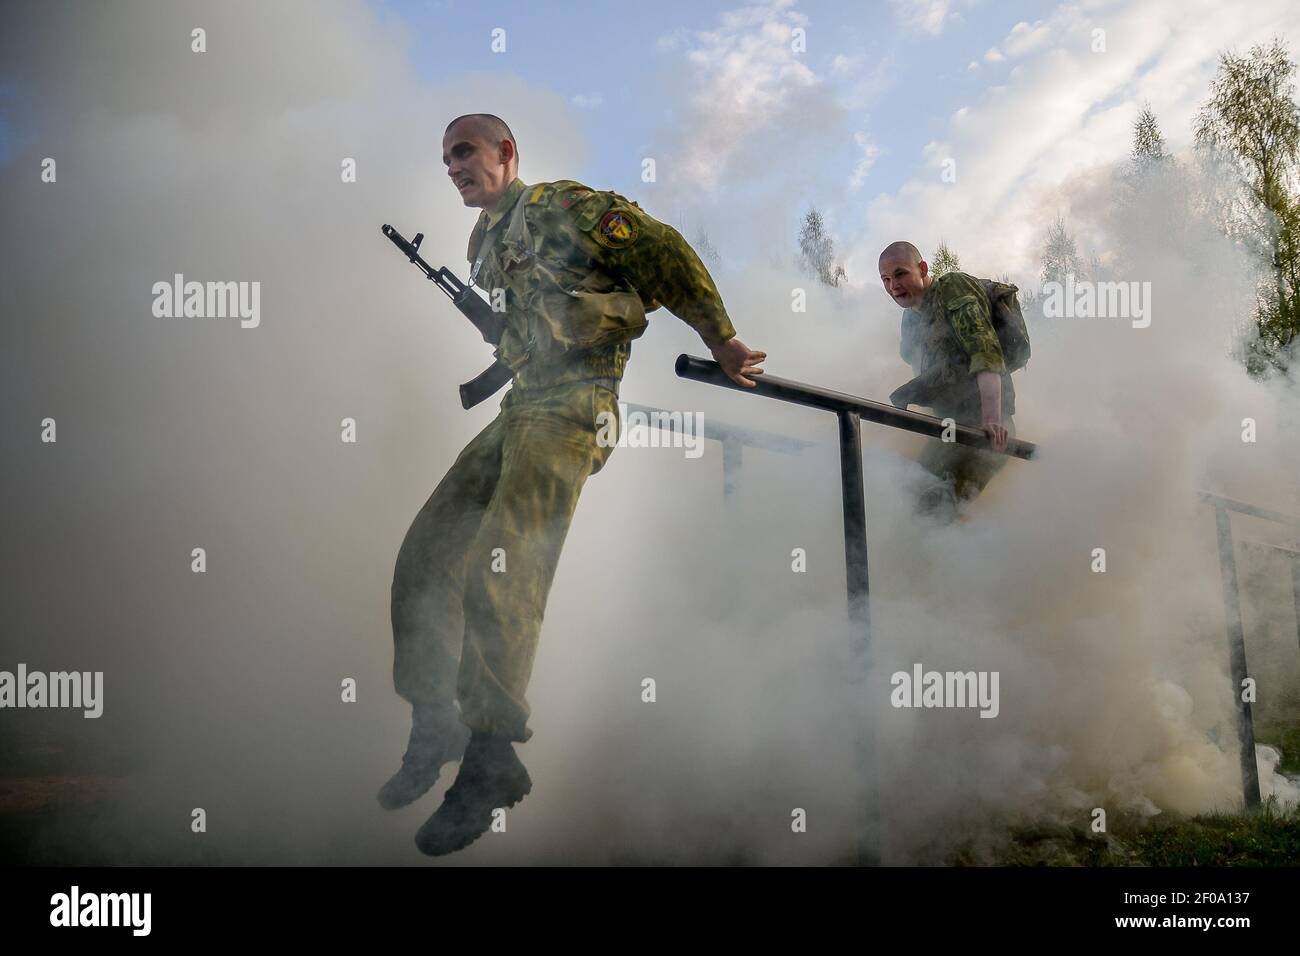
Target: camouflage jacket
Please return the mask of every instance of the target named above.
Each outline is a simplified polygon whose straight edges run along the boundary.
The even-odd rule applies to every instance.
[[[1000,344],[992,323],[989,299],[979,280],[962,272],[951,272],[935,279],[916,307],[903,310],[900,355],[912,367],[915,378],[894,393],[896,401],[930,407],[938,417],[951,417],[964,424],[979,425],[983,414],[975,374],[987,370],[1002,374],[1002,413],[1005,420],[1014,414],[1014,389],[1004,363]]]
[[[663,305],[694,328],[711,348],[736,335],[717,289],[700,259],[677,231],[647,215],[638,205],[612,192],[596,192],[572,180],[526,185],[516,178],[495,208],[480,215],[468,245],[471,282],[487,294],[494,307],[505,307],[506,323],[496,356],[514,371],[516,383],[530,387],[600,377],[621,377],[634,340],[646,330],[646,313]]]

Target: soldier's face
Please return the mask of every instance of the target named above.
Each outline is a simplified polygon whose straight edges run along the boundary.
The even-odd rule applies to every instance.
[[[451,127],[443,138],[443,161],[447,168],[447,174],[466,206],[491,209],[505,193],[511,181],[509,161],[513,156],[513,146],[508,140],[494,145],[471,123],[462,122]]]
[[[917,304],[924,295],[927,283],[928,265],[924,260],[914,263],[905,258],[890,257],[880,259],[880,273],[885,290],[897,304],[904,308],[908,308]]]

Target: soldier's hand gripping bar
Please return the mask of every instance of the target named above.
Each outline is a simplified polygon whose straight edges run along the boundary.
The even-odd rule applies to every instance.
[[[675,362],[677,376],[837,413],[851,412],[865,420],[942,439],[947,428],[942,419],[828,389],[766,374],[754,377],[755,387],[748,388],[735,384],[716,362],[681,353]],[[993,452],[990,442],[981,429],[955,423],[951,432],[951,441]],[[1022,459],[1032,459],[1036,452],[1036,444],[1020,439],[1009,439],[1005,455]]]
[[[501,314],[493,311],[486,301],[462,282],[446,267],[435,270],[419,255],[419,248],[424,238],[423,233],[417,233],[413,241],[409,241],[389,224],[383,224],[382,231],[398,249],[449,297],[455,306],[477,329],[488,344],[495,346],[499,344],[504,328],[504,319]],[[495,362],[471,381],[460,386],[459,391],[463,407],[469,409],[489,397],[511,380],[512,374],[509,368],[499,361]]]

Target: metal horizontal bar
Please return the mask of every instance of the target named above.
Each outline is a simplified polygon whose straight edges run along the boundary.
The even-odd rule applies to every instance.
[[[1202,491],[1200,495],[1202,499],[1218,507],[1222,507],[1228,510],[1300,528],[1300,517],[1289,515],[1260,508],[1250,504],[1211,493]]]
[[[724,373],[716,362],[681,353],[675,363],[676,373],[681,377],[837,413],[851,412],[858,415],[861,419],[941,439],[945,426],[941,419],[851,395],[766,374],[752,377],[756,387],[750,388],[736,384]],[[956,424],[954,440],[958,443],[990,451],[994,451],[982,429]],[[1009,439],[1006,455],[1029,460],[1036,454],[1036,444],[1019,439]]]
[[[817,442],[787,436],[756,429],[752,429],[721,422],[712,421],[706,417],[704,421],[703,434],[705,438],[721,442],[734,441],[745,446],[791,455],[799,455],[804,449],[816,446]],[[634,403],[624,402],[629,412],[636,411],[647,415],[662,414],[673,415],[672,411]],[[668,427],[651,418],[650,423],[672,433],[679,430],[670,418]]]
[[[1300,560],[1300,551],[1295,550],[1285,547],[1264,542],[1249,540],[1241,540],[1242,549],[1250,549],[1254,550],[1279,553],[1294,560]]]

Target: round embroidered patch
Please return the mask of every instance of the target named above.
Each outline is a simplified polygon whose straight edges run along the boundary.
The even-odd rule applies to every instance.
[[[631,244],[637,238],[639,226],[629,215],[612,210],[605,213],[599,223],[596,234],[599,242],[610,248],[620,248]]]

